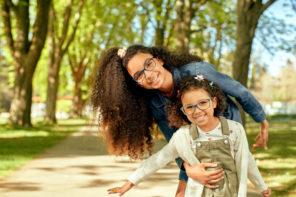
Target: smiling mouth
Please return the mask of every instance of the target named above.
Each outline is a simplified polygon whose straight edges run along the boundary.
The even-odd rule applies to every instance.
[[[194,117],[195,120],[200,121],[204,120],[205,116],[206,115],[202,115],[200,116]]]
[[[154,79],[149,82],[150,85],[156,85],[153,83],[157,82],[158,78],[159,78],[159,74],[156,74],[154,78],[152,78]]]

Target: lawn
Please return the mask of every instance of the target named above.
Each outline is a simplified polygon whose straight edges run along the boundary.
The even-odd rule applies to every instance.
[[[63,139],[68,136],[73,132],[77,131],[81,126],[85,125],[86,121],[82,119],[59,120],[59,123],[56,125],[46,125],[41,122],[35,122],[33,128],[13,128],[8,126],[5,119],[0,119],[0,179],[4,177],[30,160],[47,149],[51,147],[59,142]]]
[[[251,150],[256,160],[262,175],[267,184],[271,186],[273,192],[273,196],[284,197],[296,196],[296,139],[296,116],[274,116],[269,118],[268,117],[269,125],[269,135],[268,150],[259,149]],[[250,146],[254,143],[254,138],[257,134],[259,130],[259,124],[257,124],[252,121],[248,121],[246,129],[247,134]]]

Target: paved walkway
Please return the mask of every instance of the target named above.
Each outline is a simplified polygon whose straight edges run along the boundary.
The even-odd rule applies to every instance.
[[[139,166],[140,162],[132,162],[126,157],[119,157],[109,156],[101,139],[97,137],[97,133],[95,129],[86,127],[75,133],[54,147],[50,149],[4,179],[0,180],[0,197],[92,197],[119,196],[115,194],[111,195],[107,195],[107,189],[115,186],[119,186],[124,183],[126,177]],[[175,163],[171,163],[128,192],[123,196],[128,197],[172,197],[175,193],[178,181],[178,169]],[[158,140],[155,144],[156,150],[163,146],[165,142]],[[251,191],[253,197],[261,196]]]

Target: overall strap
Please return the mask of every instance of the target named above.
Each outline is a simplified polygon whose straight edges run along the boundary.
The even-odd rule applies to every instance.
[[[196,140],[199,136],[198,129],[197,131],[197,126],[195,124],[191,124],[190,127],[190,134],[193,140]]]
[[[221,116],[219,118],[221,122],[222,128],[222,134],[225,135],[229,135],[230,134],[229,129],[228,123],[226,119],[227,118],[225,118]]]

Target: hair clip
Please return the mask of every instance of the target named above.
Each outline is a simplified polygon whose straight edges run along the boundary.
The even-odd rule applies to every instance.
[[[196,75],[194,78],[197,80],[201,81],[205,79],[204,78],[203,75]]]
[[[127,50],[127,48],[125,45],[122,49],[118,49],[118,52],[117,53],[120,58],[123,59],[123,58],[126,54]]]
[[[213,87],[213,83],[215,82],[212,81],[209,83],[211,87]]]

